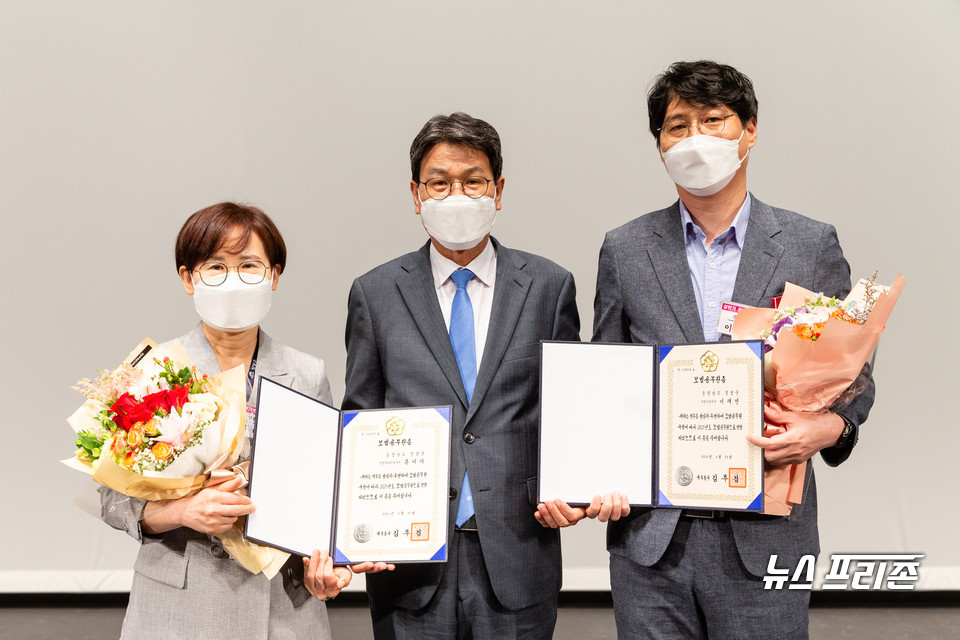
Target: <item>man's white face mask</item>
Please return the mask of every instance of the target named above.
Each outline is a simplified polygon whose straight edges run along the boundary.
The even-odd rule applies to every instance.
[[[441,200],[429,198],[421,201],[420,212],[421,221],[428,234],[449,250],[461,251],[473,248],[492,230],[497,213],[496,200],[487,196],[472,198],[465,195],[451,195]]]
[[[743,136],[742,132],[740,138],[732,140],[704,134],[690,136],[677,143],[665,152],[661,152],[665,167],[671,179],[678,185],[694,195],[708,196],[716,193],[725,187],[732,179],[749,153],[749,148],[743,158],[739,158],[739,143]]]

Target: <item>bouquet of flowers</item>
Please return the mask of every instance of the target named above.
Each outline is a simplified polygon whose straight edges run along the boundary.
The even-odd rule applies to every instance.
[[[211,449],[220,443],[206,431],[224,407],[224,401],[210,390],[214,382],[190,367],[178,369],[169,357],[152,359],[154,367],[161,367],[153,376],[125,363],[111,371],[103,372],[97,380],[81,379],[73,389],[106,407],[94,414],[96,425],[77,432],[77,459],[95,469],[105,453],[119,466],[148,477],[167,477],[196,476],[202,472]]]
[[[67,420],[76,433],[76,454],[64,463],[93,477],[97,482],[128,496],[152,501],[180,498],[247,473],[242,465],[234,467],[242,442],[245,420],[245,380],[241,366],[213,377],[199,374],[178,342],[165,355],[151,340],[144,340],[117,368],[102,372],[96,380],[82,379],[73,388],[87,397],[87,401]],[[242,520],[234,528],[219,536],[224,547],[235,559],[253,573],[263,572],[272,578],[289,555],[247,542],[242,535]]]
[[[905,282],[899,273],[890,287],[876,283],[876,273],[873,278],[860,280],[844,301],[827,297],[787,282],[778,309],[743,309],[738,314],[731,333],[734,340],[760,339],[764,341],[765,364],[764,380],[767,390],[779,405],[790,411],[824,411],[841,409],[864,389],[869,380],[869,373],[864,367],[876,345]],[[777,468],[765,472],[765,513],[787,515],[802,498],[806,463]]]

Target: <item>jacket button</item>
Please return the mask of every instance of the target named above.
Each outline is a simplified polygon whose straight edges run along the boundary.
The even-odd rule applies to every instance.
[[[474,443],[476,439],[475,435],[469,432],[465,434],[464,434],[463,438],[466,443],[470,444]]]
[[[457,495],[457,491],[455,488],[451,487],[449,491],[449,496],[451,500],[456,499]]]
[[[213,545],[210,550],[211,555],[218,558],[222,557],[224,552],[222,546],[218,545]]]

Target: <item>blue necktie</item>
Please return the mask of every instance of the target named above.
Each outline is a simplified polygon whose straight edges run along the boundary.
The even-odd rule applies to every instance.
[[[473,307],[466,289],[467,283],[475,276],[468,268],[452,272],[451,277],[457,287],[451,310],[449,334],[468,402],[472,400],[477,374],[475,336]],[[471,491],[467,472],[465,471],[460,494],[460,500],[455,522],[459,528],[475,514]]]

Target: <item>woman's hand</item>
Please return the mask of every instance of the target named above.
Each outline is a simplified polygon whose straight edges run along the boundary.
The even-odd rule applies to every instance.
[[[152,534],[162,533],[183,526],[208,534],[218,534],[229,530],[240,516],[248,515],[256,509],[248,497],[233,493],[243,485],[243,478],[239,476],[215,487],[204,489],[193,495],[173,500],[148,502],[143,511],[142,527],[145,532]]]
[[[304,569],[304,583],[309,592],[318,599],[325,600],[335,597],[351,582],[352,573],[344,567],[333,567],[333,559],[329,557],[326,551],[315,550],[310,558],[303,557]]]

